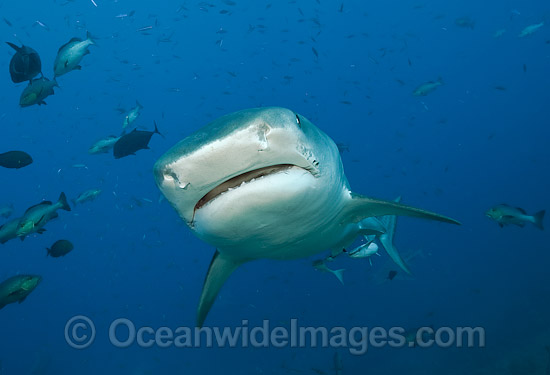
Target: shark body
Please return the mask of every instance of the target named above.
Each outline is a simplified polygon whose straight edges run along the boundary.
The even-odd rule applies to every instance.
[[[235,269],[245,262],[263,258],[283,260],[303,258],[328,250],[336,251],[346,247],[359,235],[381,235],[384,231],[377,221],[368,218],[389,215],[404,215],[458,224],[454,219],[398,203],[369,198],[352,193],[346,178],[338,149],[333,140],[304,117],[287,109],[274,107],[244,110],[223,116],[179,142],[156,162],[154,172],[158,187],[196,236],[217,248],[206,277],[197,313],[197,325],[201,327],[223,284]]]

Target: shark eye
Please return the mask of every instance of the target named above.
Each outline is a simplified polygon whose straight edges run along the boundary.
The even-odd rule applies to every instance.
[[[296,115],[296,121],[298,126],[301,127],[301,122],[299,117],[300,116],[296,114],[295,117]]]

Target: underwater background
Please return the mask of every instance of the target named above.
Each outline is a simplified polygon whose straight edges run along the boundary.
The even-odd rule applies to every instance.
[[[0,280],[19,274],[41,274],[42,282],[24,302],[0,309],[0,374],[211,374],[335,374],[549,374],[550,316],[549,234],[532,226],[500,228],[483,213],[499,202],[521,207],[531,214],[550,207],[550,126],[550,28],[546,24],[530,36],[517,37],[526,26],[550,21],[550,4],[545,1],[361,1],[357,0],[233,1],[0,1],[0,31],[4,41],[31,46],[40,54],[44,76],[53,79],[53,63],[59,47],[73,37],[85,38],[88,30],[98,42],[82,60],[82,69],[57,78],[60,88],[41,105],[20,109],[18,99],[27,83],[12,84],[8,68],[13,49],[2,43],[0,86],[1,152],[20,149],[32,155],[34,163],[22,169],[0,169],[0,204],[14,204],[16,217],[41,200],[55,200],[64,191],[71,200],[90,188],[103,190],[95,201],[78,205],[47,224],[47,232],[0,244]],[[165,348],[115,348],[108,340],[108,326],[120,316],[139,326],[194,327],[197,302],[214,249],[195,237],[156,188],[152,173],[153,162],[180,140],[223,114],[259,106],[284,106],[306,117],[341,145],[345,171],[354,192],[385,199],[403,196],[403,202],[451,216],[463,222],[460,227],[399,217],[395,243],[413,270],[413,277],[386,278],[388,270],[395,268],[385,253],[370,260],[337,258],[330,268],[345,268],[344,285],[328,273],[318,272],[311,263],[324,255],[291,262],[257,261],[246,264],[227,281],[206,322],[213,326],[238,326],[244,318],[258,326],[266,318],[275,326],[296,318],[304,326],[432,327],[481,326],[486,330],[485,348],[381,348],[356,356],[341,348]],[[154,135],[147,150],[116,161],[111,154],[89,155],[88,148],[101,137],[121,134],[124,115],[116,108],[133,109],[137,99],[144,107],[133,127],[153,131],[153,120],[165,138]],[[80,313],[93,320],[98,330],[94,344],[83,350],[72,349],[63,337],[66,322]],[[46,257],[46,249],[59,239],[69,239],[76,248],[64,258]],[[444,83],[426,96],[412,95],[418,85],[440,79]],[[341,355],[343,369],[334,369],[333,353]]]

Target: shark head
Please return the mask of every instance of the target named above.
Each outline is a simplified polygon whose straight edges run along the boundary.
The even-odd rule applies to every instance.
[[[311,234],[313,226],[320,229],[325,223],[323,219],[318,217],[320,206],[325,205],[323,212],[336,211],[347,185],[338,150],[334,142],[304,117],[287,109],[279,108],[260,108],[240,111],[220,118],[180,142],[157,161],[154,168],[157,185],[190,228],[202,239],[234,258],[253,259],[260,257],[277,258],[288,258],[299,257],[310,249],[296,247],[297,240]],[[329,220],[332,215],[328,214],[325,220]]]
[[[218,119],[179,142],[155,163],[154,174],[158,187],[189,227],[197,236],[217,249],[207,274],[198,310],[198,326],[202,324],[224,282],[241,263],[260,258],[281,259],[293,259],[305,257],[330,249],[340,249],[348,245],[360,234],[379,232],[380,225],[370,225],[366,218],[388,215],[405,215],[455,223],[452,219],[398,203],[373,199],[351,193],[337,147],[333,140],[304,117],[285,108],[261,108],[240,111]]]

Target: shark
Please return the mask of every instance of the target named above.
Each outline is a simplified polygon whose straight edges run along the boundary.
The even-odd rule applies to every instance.
[[[216,248],[205,278],[197,310],[196,325],[202,326],[223,285],[233,272],[245,263],[259,259],[290,260],[304,258],[329,250],[334,251],[348,247],[359,235],[380,235],[385,233],[385,226],[369,218],[402,215],[455,224],[460,223],[449,217],[396,202],[368,197],[352,192],[335,142],[305,117],[288,109],[277,107],[263,107],[243,110],[220,117],[177,143],[156,161],[153,171],[157,186],[185,223],[198,238]],[[392,239],[393,233],[387,233],[388,238]]]

